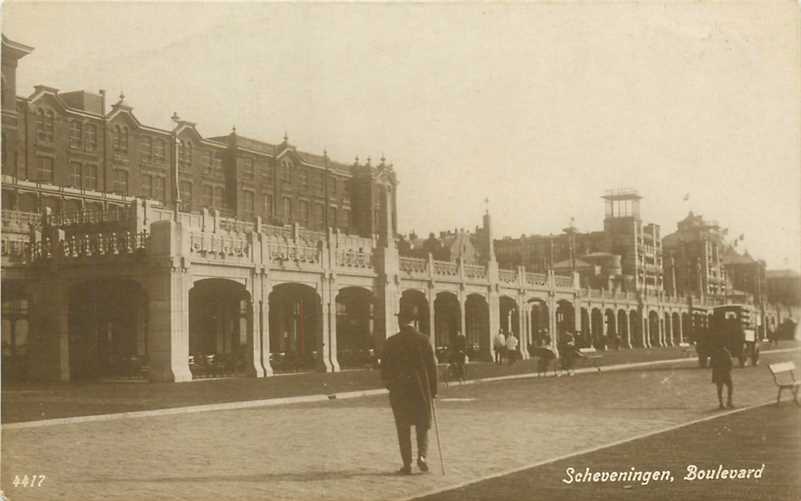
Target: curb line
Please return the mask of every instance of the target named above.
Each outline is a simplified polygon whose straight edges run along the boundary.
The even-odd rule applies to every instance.
[[[180,407],[95,415],[48,419],[4,424],[0,424],[0,430],[11,430],[93,422],[100,422],[124,419],[173,415],[226,410],[233,410],[266,407],[303,403],[321,402],[329,400],[349,399],[380,395],[388,393],[384,388],[372,389],[330,394],[316,394],[304,396],[285,397]],[[601,366],[601,373],[641,367],[686,362],[695,362],[695,358],[683,358],[630,363]],[[537,378],[553,378],[557,375],[541,376],[537,373],[525,373],[521,374],[467,380],[459,384],[464,385],[507,380]],[[761,351],[764,354],[771,354],[800,351],[800,347]],[[573,370],[574,375],[600,372],[595,366]],[[741,411],[738,409],[731,412]]]

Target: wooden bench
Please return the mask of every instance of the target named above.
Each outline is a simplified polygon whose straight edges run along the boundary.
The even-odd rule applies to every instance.
[[[774,382],[778,388],[778,392],[776,405],[779,406],[782,391],[786,389],[790,390],[793,394],[795,404],[801,406],[798,399],[798,393],[801,386],[801,381],[796,379],[795,371],[796,367],[793,361],[769,364],[769,368],[774,378]]]
[[[693,345],[689,343],[685,342],[680,342],[678,346],[683,356],[693,356],[694,352]]]
[[[593,347],[588,347],[584,348],[580,348],[579,353],[582,358],[589,360],[598,371],[600,374],[601,368],[599,364],[601,359],[603,358],[601,354]]]

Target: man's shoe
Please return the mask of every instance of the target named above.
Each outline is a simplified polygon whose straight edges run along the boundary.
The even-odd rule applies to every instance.
[[[429,468],[424,457],[419,457],[417,461],[418,468],[419,468],[421,472],[428,472]]]
[[[402,475],[411,475],[412,471],[410,465],[404,465],[398,470],[397,474]]]

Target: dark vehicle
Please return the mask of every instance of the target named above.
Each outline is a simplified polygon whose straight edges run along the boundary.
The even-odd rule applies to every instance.
[[[706,367],[710,356],[714,348],[721,345],[726,346],[731,354],[738,359],[740,367],[744,367],[749,358],[752,366],[757,366],[759,357],[759,347],[754,320],[755,316],[752,306],[735,304],[730,304],[713,308],[706,331],[703,335],[699,336],[696,342],[696,347],[700,367]]]

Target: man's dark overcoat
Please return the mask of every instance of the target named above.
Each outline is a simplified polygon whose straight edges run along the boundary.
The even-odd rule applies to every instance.
[[[430,428],[431,408],[424,385],[428,382],[431,398],[437,395],[437,373],[433,350],[427,338],[409,325],[402,325],[400,332],[387,340],[381,362],[382,379],[390,393],[390,401],[395,418],[399,422],[426,428]]]

